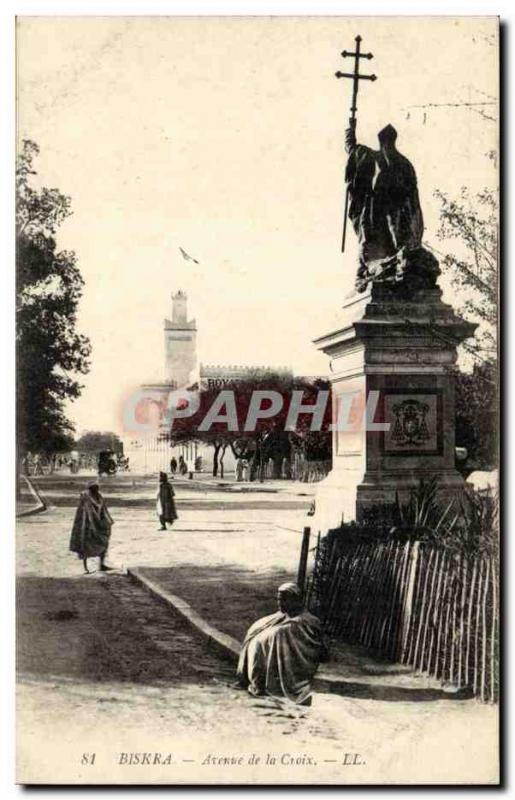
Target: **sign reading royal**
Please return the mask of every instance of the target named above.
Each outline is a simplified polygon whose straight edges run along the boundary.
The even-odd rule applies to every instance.
[[[200,385],[201,389],[211,389],[222,388],[234,385],[241,381],[246,381],[267,375],[271,373],[287,378],[293,379],[293,372],[288,368],[284,367],[274,368],[276,367],[231,365],[208,365],[200,364]]]

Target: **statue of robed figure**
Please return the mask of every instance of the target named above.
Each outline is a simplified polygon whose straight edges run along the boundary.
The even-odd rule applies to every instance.
[[[364,291],[370,281],[393,286],[401,284],[412,289],[433,287],[440,271],[435,257],[421,246],[424,228],[422,211],[420,206],[415,169],[409,160],[396,149],[397,131],[389,124],[378,133],[379,147],[377,151],[356,142],[354,119],[346,133],[345,145],[348,156],[345,177],[349,194],[348,214],[359,242],[359,262],[356,284],[357,291]]]
[[[374,54],[361,52],[362,37],[358,35],[355,39],[355,49],[351,51],[344,50],[341,54],[344,59],[352,58],[355,66],[352,72],[336,72],[335,77],[352,80],[352,97],[349,122],[345,142],[348,155],[345,177],[347,186],[343,224],[342,253],[345,249],[347,219],[350,219],[359,240],[359,263],[355,289],[362,293],[370,283],[382,283],[394,288],[398,294],[411,294],[419,289],[434,287],[440,271],[437,259],[422,246],[423,220],[418,194],[416,174],[411,162],[396,149],[397,131],[389,124],[379,132],[379,151],[357,143],[356,136],[357,99],[360,82],[374,83],[378,77],[374,74],[360,73],[360,61],[372,59]]]

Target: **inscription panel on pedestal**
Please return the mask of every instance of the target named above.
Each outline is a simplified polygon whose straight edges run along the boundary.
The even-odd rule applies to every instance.
[[[383,390],[384,420],[391,425],[389,430],[382,433],[382,452],[386,455],[391,456],[443,455],[443,406],[441,389],[420,389],[412,390],[399,388]]]
[[[363,419],[365,408],[364,394],[361,385],[354,383],[346,383],[344,391],[335,392],[333,402],[333,423],[336,423],[336,432],[334,440],[336,456],[355,456],[361,454],[363,449]]]

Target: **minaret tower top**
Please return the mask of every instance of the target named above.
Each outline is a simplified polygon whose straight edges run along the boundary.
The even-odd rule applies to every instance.
[[[180,290],[173,294],[172,295],[172,322],[177,323],[187,323],[187,294],[181,290]]]
[[[180,290],[172,294],[172,312],[171,319],[164,319],[165,365],[165,380],[179,387],[187,385],[190,381],[196,365],[196,323],[194,319],[188,320],[187,295],[184,291]]]

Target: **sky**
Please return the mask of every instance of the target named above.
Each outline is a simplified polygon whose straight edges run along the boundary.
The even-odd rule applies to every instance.
[[[81,397],[67,408],[78,429],[120,430],[119,403],[139,383],[164,379],[163,319],[171,314],[171,293],[181,289],[188,293],[190,314],[198,321],[198,360],[206,364],[289,365],[297,374],[328,374],[328,361],[311,340],[331,330],[346,296],[352,292],[358,247],[351,229],[345,255],[340,250],[344,194],[344,139],[351,93],[350,81],[334,79],[335,70],[351,71],[353,63],[339,54],[352,48],[358,32],[375,58],[362,62],[362,71],[378,75],[378,81],[361,83],[358,101],[358,140],[375,148],[377,132],[389,122],[398,129],[397,147],[416,167],[427,242],[443,250],[446,245],[437,240],[439,206],[435,188],[456,197],[463,185],[473,192],[496,185],[495,163],[486,156],[497,144],[497,115],[497,21],[492,17],[449,18],[325,17],[19,17],[17,31],[18,139],[29,138],[40,144],[37,181],[71,195],[73,215],[60,227],[58,247],[75,250],[85,285],[77,326],[92,339],[92,364]],[[441,281],[447,302],[457,299],[448,281]],[[184,262],[179,246],[200,262]]]

